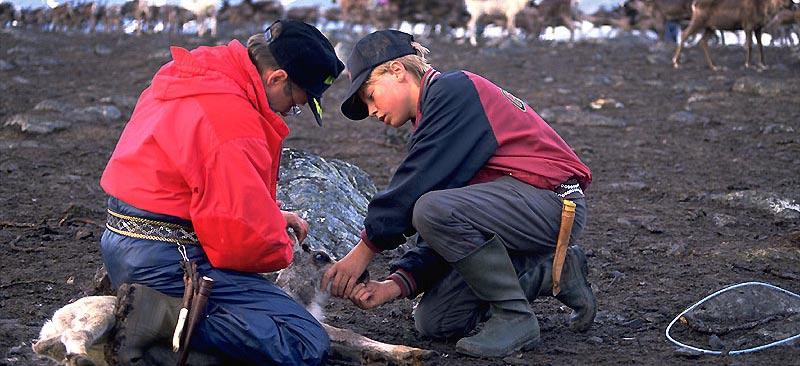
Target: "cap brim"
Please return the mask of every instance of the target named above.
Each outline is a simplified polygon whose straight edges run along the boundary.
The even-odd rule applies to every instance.
[[[322,118],[321,120],[322,109],[321,105],[320,98],[314,96],[308,95],[308,104],[311,111],[318,125],[322,127]]]
[[[347,96],[341,106],[342,113],[348,118],[352,120],[362,120],[368,117],[369,113],[366,105],[357,94],[359,90],[372,72],[374,68],[370,68],[357,75],[352,81],[350,87],[347,93]]]

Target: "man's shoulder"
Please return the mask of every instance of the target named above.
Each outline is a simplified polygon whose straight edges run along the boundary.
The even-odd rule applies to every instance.
[[[199,134],[197,137],[220,145],[238,139],[267,139],[266,130],[267,123],[264,117],[245,99],[232,95],[218,95],[213,98],[203,97],[196,99],[199,117],[196,121]]]

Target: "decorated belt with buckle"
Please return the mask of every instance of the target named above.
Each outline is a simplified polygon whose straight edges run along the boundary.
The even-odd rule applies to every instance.
[[[106,227],[113,232],[122,235],[135,238],[142,239],[161,241],[177,244],[191,244],[195,245],[199,244],[196,234],[192,228],[177,224],[131,216],[121,214],[108,209],[108,213]]]
[[[585,197],[585,196],[577,180],[573,178],[557,186],[554,190],[557,195],[562,198],[570,198],[572,199]]]

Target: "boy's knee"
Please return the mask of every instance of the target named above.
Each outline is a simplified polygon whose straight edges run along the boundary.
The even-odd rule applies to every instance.
[[[445,321],[445,315],[430,311],[419,305],[418,305],[413,314],[415,329],[424,337],[435,339],[443,339],[463,336],[471,329],[468,325],[469,321],[449,322]]]
[[[415,203],[412,216],[412,224],[416,230],[423,235],[427,232],[436,231],[436,229],[442,225],[447,225],[446,221],[450,219],[451,210],[447,201],[444,197],[445,193],[438,191],[433,191],[422,195]]]
[[[436,316],[418,307],[415,310],[413,315],[415,328],[422,336],[430,338],[444,338],[441,334],[440,327],[441,317]]]

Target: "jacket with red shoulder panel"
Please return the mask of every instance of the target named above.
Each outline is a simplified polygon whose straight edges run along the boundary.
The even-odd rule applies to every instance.
[[[110,195],[143,210],[179,217],[191,221],[200,242],[212,265],[219,268],[248,272],[269,272],[284,268],[292,261],[292,245],[285,229],[286,223],[275,200],[281,145],[289,130],[284,121],[269,108],[262,82],[243,45],[235,40],[224,46],[198,48],[190,52],[182,48],[171,47],[173,61],[162,67],[153,78],[152,83],[142,94],[101,178],[101,186]]]
[[[423,76],[414,131],[408,145],[408,152],[385,190],[374,197],[369,206],[362,238],[371,249],[378,251],[395,248],[416,232],[411,223],[414,204],[424,194],[431,191],[463,187],[467,185],[491,181],[503,176],[512,176],[535,187],[551,190],[571,179],[576,179],[585,191],[591,183],[591,172],[557,133],[527,104],[481,76],[464,71],[442,73],[430,70]],[[434,283],[449,267],[438,254],[420,249],[406,252],[392,267],[405,285],[404,294],[411,295]]]

